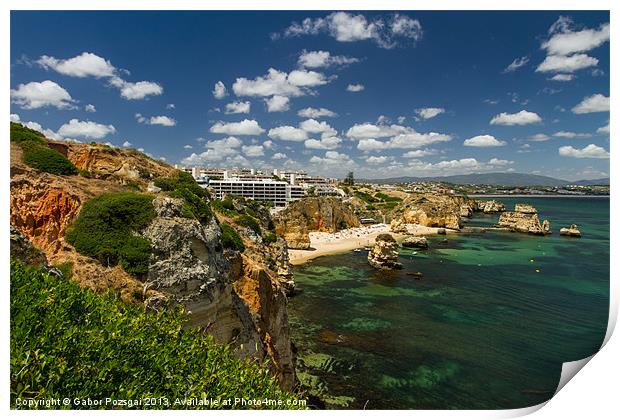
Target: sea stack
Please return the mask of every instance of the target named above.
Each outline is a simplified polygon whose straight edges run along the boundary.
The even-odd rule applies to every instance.
[[[567,228],[565,227],[561,228],[559,233],[563,236],[580,237],[581,237],[581,234],[576,224],[572,224],[571,226]]]
[[[398,261],[397,242],[391,234],[381,234],[376,237],[374,245],[368,255],[368,261],[371,266],[377,269],[386,269],[384,270],[398,269],[402,269],[402,264]]]
[[[545,235],[550,233],[550,224],[547,219],[541,223],[537,213],[532,214],[517,212],[503,212],[499,219],[498,226],[508,228],[512,231],[517,232],[534,234],[539,235]]]

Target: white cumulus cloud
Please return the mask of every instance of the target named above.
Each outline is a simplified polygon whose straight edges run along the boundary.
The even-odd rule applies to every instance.
[[[92,121],[81,121],[77,119],[72,119],[67,123],[63,124],[58,130],[58,134],[63,137],[72,137],[83,138],[100,139],[116,132],[115,126],[111,125],[100,124]]]
[[[496,139],[493,135],[480,135],[467,139],[463,143],[463,145],[473,147],[491,147],[504,146],[507,142]]]
[[[213,92],[212,91],[213,95],[216,99],[222,99],[228,95],[226,87],[222,81],[219,81],[215,83],[215,84]]]
[[[249,101],[236,101],[226,104],[225,111],[226,114],[248,114],[250,111],[251,105]]]
[[[51,69],[64,75],[75,77],[94,77],[98,78],[103,77],[112,77],[116,71],[115,67],[107,60],[93,53],[87,52],[83,52],[82,54],[72,58],[66,59],[59,59],[45,55],[41,56],[36,63],[47,69]]]
[[[138,122],[149,125],[176,126],[176,120],[167,116],[157,116],[145,117],[139,113],[134,115]]]
[[[268,112],[283,112],[289,110],[289,103],[290,101],[288,97],[279,95],[274,95],[273,97],[265,99],[265,104],[266,102]]]
[[[218,122],[213,125],[209,131],[213,133],[232,135],[259,135],[266,131],[259,125],[257,121],[253,120],[244,119],[243,121],[237,122]]]
[[[349,84],[346,89],[347,91],[352,92],[360,92],[364,90],[365,88],[365,86],[361,84]]]
[[[422,28],[419,21],[408,16],[397,14],[376,17],[369,21],[364,15],[345,12],[335,12],[326,16],[313,19],[308,17],[300,22],[294,22],[283,32],[282,36],[289,37],[308,35],[317,35],[321,33],[325,33],[341,42],[350,42],[372,40],[381,48],[393,48],[402,40],[417,41],[422,37]],[[273,38],[278,38],[280,34],[274,34]]]
[[[300,128],[289,126],[279,126],[269,130],[268,135],[271,138],[275,140],[292,141],[299,142],[304,141],[308,139],[308,135],[306,131]]]
[[[576,158],[586,158],[605,159],[609,159],[610,155],[608,151],[601,147],[594,144],[590,144],[582,149],[578,149],[571,146],[563,146],[558,149],[560,156]]]
[[[41,82],[31,82],[24,84],[19,84],[16,89],[11,89],[10,93],[12,102],[24,109],[35,109],[49,106],[61,109],[70,109],[74,108],[74,101],[69,93],[55,82],[48,80]]]
[[[309,118],[332,117],[336,117],[339,115],[334,112],[328,109],[324,108],[316,108],[308,107],[298,111],[298,116],[305,118]]]
[[[445,112],[444,108],[429,107],[427,108],[419,108],[415,110],[416,114],[421,118],[426,119],[430,119],[435,117]]]
[[[572,108],[572,112],[576,114],[582,114],[598,112],[608,112],[610,109],[610,98],[601,94],[596,94],[586,97],[578,104]]]
[[[341,66],[356,63],[359,61],[357,58],[344,56],[333,56],[330,52],[321,50],[317,51],[309,51],[303,50],[298,59],[298,63],[300,67],[311,68],[317,68],[335,66]]]
[[[489,124],[494,125],[504,125],[508,126],[533,124],[542,122],[541,118],[538,114],[524,110],[522,110],[516,113],[511,114],[503,112],[493,117]]]

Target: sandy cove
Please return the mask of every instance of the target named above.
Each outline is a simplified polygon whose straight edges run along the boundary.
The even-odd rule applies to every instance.
[[[373,225],[342,230],[334,233],[320,232],[310,232],[310,249],[306,250],[289,249],[289,256],[291,265],[299,265],[317,257],[327,255],[341,253],[355,249],[373,245],[377,235],[384,233],[389,233],[399,241],[408,236],[421,236],[437,234],[438,228],[429,227],[411,224],[407,225],[408,230],[407,234],[398,234],[390,232],[390,226],[386,224],[377,224]]]

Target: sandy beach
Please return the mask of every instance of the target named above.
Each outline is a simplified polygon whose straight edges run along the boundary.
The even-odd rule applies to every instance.
[[[438,228],[435,228],[411,224],[407,225],[408,230],[408,234],[397,234],[390,232],[390,226],[386,224],[377,224],[373,225],[342,230],[334,233],[320,232],[310,232],[310,249],[306,250],[289,249],[289,257],[291,264],[296,265],[302,264],[316,257],[344,252],[359,248],[363,248],[367,246],[372,246],[377,235],[384,233],[390,233],[399,241],[408,236],[417,235],[430,235],[437,234]]]

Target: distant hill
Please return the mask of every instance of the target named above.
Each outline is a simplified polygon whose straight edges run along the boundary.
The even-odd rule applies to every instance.
[[[379,183],[400,183],[433,181],[438,182],[444,182],[458,184],[479,184],[513,186],[557,186],[569,184],[584,183],[578,185],[599,185],[597,184],[585,184],[585,182],[595,182],[593,181],[585,181],[571,182],[546,176],[518,173],[476,173],[476,174],[430,177],[399,177],[383,179],[365,180],[360,180],[360,182]],[[609,179],[607,179],[607,184],[609,183]],[[598,182],[603,180],[594,180]]]
[[[590,186],[601,185],[610,185],[610,178],[599,178],[601,179],[587,180],[582,180],[571,182],[569,183],[572,185]]]

